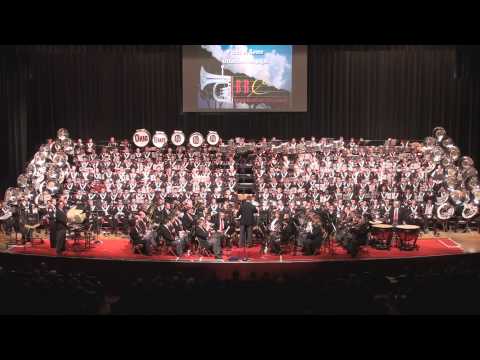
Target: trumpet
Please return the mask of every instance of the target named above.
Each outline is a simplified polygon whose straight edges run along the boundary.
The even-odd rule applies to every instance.
[[[205,87],[210,84],[214,84],[213,89],[213,98],[218,102],[232,102],[232,88],[231,90],[232,82],[232,76],[224,76],[223,72],[223,64],[221,67],[222,71],[222,75],[207,73],[202,65],[200,72],[200,86],[203,91]],[[217,88],[220,84],[224,86],[220,90],[220,97],[217,93]]]

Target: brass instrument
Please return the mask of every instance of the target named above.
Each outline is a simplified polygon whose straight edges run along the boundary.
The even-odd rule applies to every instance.
[[[146,216],[149,222],[152,223],[153,223],[153,217],[155,212],[156,204],[153,202],[152,202],[147,209],[146,214]]]
[[[73,206],[73,207],[69,209],[66,215],[68,223],[69,222],[75,224],[82,224],[85,222],[86,218],[86,214],[83,210],[79,209],[75,206]]]
[[[441,220],[447,220],[451,218],[454,214],[455,210],[454,206],[447,202],[445,202],[437,208],[437,218]]]
[[[470,203],[466,204],[465,204],[463,209],[462,212],[462,217],[465,219],[470,219],[474,217],[478,214],[478,206],[474,204]]]
[[[440,143],[446,136],[446,130],[442,127],[435,127],[433,131],[433,134],[437,141],[438,142]]]

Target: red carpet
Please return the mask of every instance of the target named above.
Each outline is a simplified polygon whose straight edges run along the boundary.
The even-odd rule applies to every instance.
[[[463,250],[453,240],[446,238],[424,238],[418,240],[419,249],[411,251],[401,251],[395,247],[390,250],[379,250],[371,248],[364,248],[355,259],[352,259],[342,247],[335,247],[335,254],[321,254],[316,256],[290,255],[261,255],[259,247],[254,247],[247,249],[247,254],[252,262],[293,262],[306,261],[310,262],[332,260],[355,260],[360,259],[364,260],[375,259],[402,258],[422,257],[448,255],[462,254]],[[144,256],[142,255],[134,254],[127,239],[119,238],[104,239],[101,244],[96,245],[89,249],[84,249],[83,242],[78,252],[73,250],[70,241],[64,256],[69,257],[80,257],[100,259],[119,260],[173,261],[197,262],[200,261],[200,257],[196,255],[188,256],[184,255],[178,261],[175,256],[163,255]],[[55,249],[50,249],[48,240],[43,244],[36,244],[32,247],[15,246],[8,251],[11,253],[56,256]],[[232,251],[224,250],[223,259],[224,261],[240,259],[243,257],[243,248],[234,248]],[[201,261],[211,262],[216,260],[212,257],[203,257]]]

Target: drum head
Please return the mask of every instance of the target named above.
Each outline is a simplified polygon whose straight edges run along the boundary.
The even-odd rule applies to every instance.
[[[375,228],[382,229],[392,229],[393,227],[392,225],[386,224],[377,224],[372,226]]]
[[[398,230],[399,229],[406,230],[415,230],[420,229],[420,226],[416,225],[412,225],[407,224],[403,225],[397,225]]]

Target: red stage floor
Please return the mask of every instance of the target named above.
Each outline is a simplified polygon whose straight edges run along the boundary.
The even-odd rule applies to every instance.
[[[286,255],[281,256],[268,254],[261,255],[259,247],[247,248],[247,254],[251,262],[258,263],[301,262],[309,262],[359,260],[392,259],[439,256],[450,255],[456,255],[464,253],[462,247],[454,241],[448,238],[422,238],[418,240],[419,249],[411,251],[401,251],[395,247],[390,250],[379,250],[371,248],[366,248],[360,252],[356,258],[352,259],[342,247],[335,247],[335,254],[321,254],[316,256]],[[184,255],[180,259],[174,256],[162,255],[145,256],[133,253],[128,240],[124,238],[103,238],[101,243],[96,245],[89,249],[84,249],[83,246],[76,251],[72,250],[71,241],[63,256],[69,257],[116,260],[135,260],[181,262],[199,262],[240,261],[243,256],[243,248],[236,248],[224,251],[223,260],[217,260],[212,257],[200,257],[196,255],[188,256]],[[7,252],[14,254],[26,254],[56,257],[55,249],[50,249],[48,239],[42,244],[22,246],[13,246]]]

